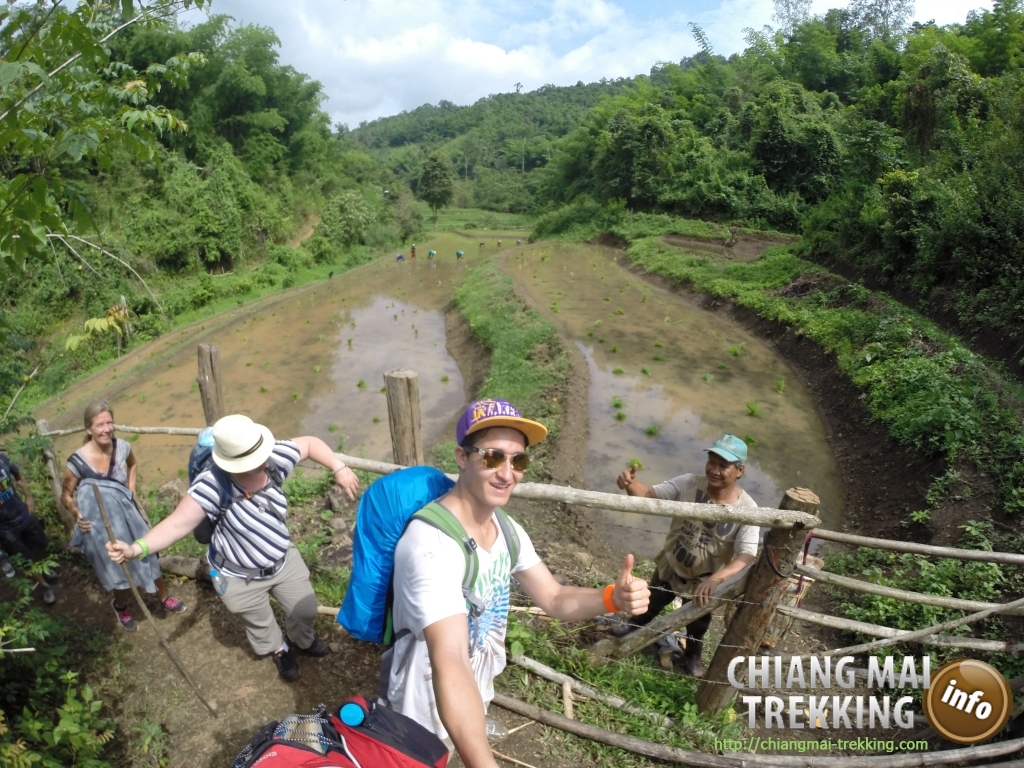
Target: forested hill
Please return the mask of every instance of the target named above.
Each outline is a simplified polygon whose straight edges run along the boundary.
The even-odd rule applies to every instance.
[[[1002,340],[1007,358],[1024,343],[1024,19],[1021,0],[996,0],[992,11],[973,11],[962,25],[906,24],[911,6],[907,0],[859,0],[816,17],[781,18],[780,30],[747,31],[748,48],[727,58],[716,54],[698,27],[694,34],[704,50],[696,56],[624,82],[490,97],[470,107],[430,106],[358,128],[351,138],[413,185],[424,154],[442,147],[465,181],[458,193],[465,204],[544,214],[537,234],[586,233],[638,211],[706,218],[804,234],[804,254],[916,299],[921,307],[962,330]]]
[[[441,149],[451,161],[463,183],[458,190],[456,203],[462,207],[479,206],[510,212],[527,212],[535,206],[536,189],[527,181],[527,174],[550,161],[553,144],[583,123],[589,111],[604,97],[612,96],[632,86],[633,79],[616,79],[564,87],[548,85],[531,92],[517,91],[488,96],[469,106],[458,106],[446,100],[434,106],[426,104],[407,112],[361,124],[347,136],[408,185],[415,190],[426,155]]]

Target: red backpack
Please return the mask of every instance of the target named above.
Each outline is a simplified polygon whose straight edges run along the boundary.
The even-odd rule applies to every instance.
[[[445,768],[449,755],[447,747],[436,735],[413,720],[357,695],[345,701],[337,712],[327,715],[323,704],[313,715],[292,715],[264,727],[232,763],[233,768]]]

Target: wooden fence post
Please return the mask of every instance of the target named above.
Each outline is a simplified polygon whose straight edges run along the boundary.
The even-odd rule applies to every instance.
[[[695,697],[701,714],[715,714],[727,706],[736,692],[728,682],[727,673],[729,664],[734,657],[758,655],[761,643],[776,612],[776,607],[788,585],[788,579],[779,574],[792,574],[806,538],[807,530],[803,525],[798,525],[791,528],[772,528],[769,532],[762,551],[751,572],[743,599],[723,637],[709,668],[700,683]],[[804,488],[793,488],[786,491],[779,508],[815,514],[820,502],[813,492]]]
[[[48,447],[43,450],[43,458],[47,473],[49,486],[54,497],[58,512],[69,536],[77,523],[76,515],[65,508],[61,500],[62,494],[62,483],[61,474],[57,465],[56,456],[52,448]],[[47,420],[37,420],[36,425],[40,435],[49,432],[49,425]]]
[[[225,409],[221,384],[219,348],[215,345],[205,344],[198,344],[198,372],[197,381],[199,386],[204,413],[207,426],[211,426],[225,415]]]
[[[395,369],[384,373],[387,397],[389,422],[395,463],[404,466],[418,466],[424,463],[421,426],[418,380],[418,374],[410,370]]]

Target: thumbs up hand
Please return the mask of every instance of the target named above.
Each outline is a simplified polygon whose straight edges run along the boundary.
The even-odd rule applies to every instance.
[[[634,576],[631,572],[634,565],[635,559],[632,554],[628,554],[624,561],[623,567],[616,582],[612,595],[612,600],[616,607],[633,615],[639,615],[647,612],[650,596],[650,592],[647,582]]]

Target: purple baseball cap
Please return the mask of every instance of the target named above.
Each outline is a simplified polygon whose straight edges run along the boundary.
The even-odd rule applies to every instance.
[[[529,446],[543,440],[547,433],[547,428],[541,423],[523,418],[518,410],[507,401],[500,399],[489,399],[472,402],[466,409],[458,421],[456,429],[456,441],[461,446],[469,434],[491,427],[509,427],[517,430],[524,434]]]

